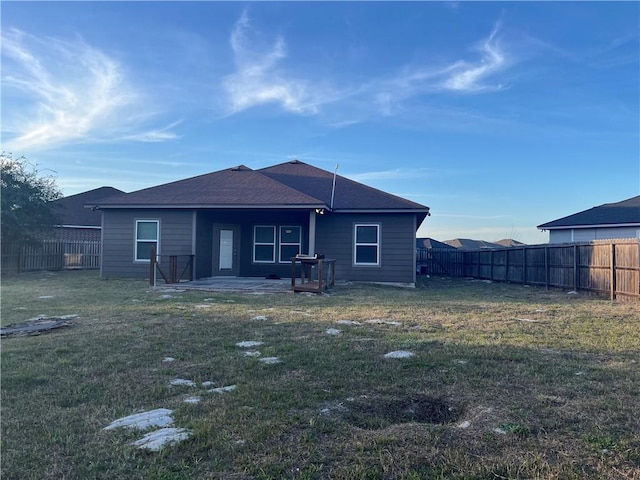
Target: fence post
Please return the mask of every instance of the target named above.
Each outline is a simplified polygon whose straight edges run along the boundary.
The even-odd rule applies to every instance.
[[[523,257],[522,272],[522,281],[523,285],[526,284],[526,265],[527,249],[528,248],[524,247],[522,249]]]
[[[155,286],[155,270],[156,254],[155,247],[151,245],[150,256],[150,261],[149,280],[150,286]]]
[[[505,249],[504,251],[505,255],[505,282],[510,283],[509,280],[509,250]]]
[[[169,275],[170,283],[174,284],[178,282],[177,275],[177,256],[170,256]]]
[[[578,259],[577,255],[578,251],[577,245],[573,244],[573,270],[574,275],[573,282],[574,291],[578,291]]]
[[[616,249],[615,247],[615,243],[612,243],[610,247],[610,258],[611,256],[610,265],[610,299],[613,301],[616,297],[616,257],[615,253]]]
[[[544,247],[545,259],[545,287],[548,291],[549,287],[549,274],[550,276],[549,268],[550,270],[549,264],[548,251],[548,247],[546,246]]]

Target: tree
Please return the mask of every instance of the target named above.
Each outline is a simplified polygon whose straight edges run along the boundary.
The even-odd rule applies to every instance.
[[[54,176],[42,176],[38,170],[23,157],[16,159],[9,153],[1,152],[0,157],[0,208],[1,240],[3,244],[18,242],[27,242],[37,239],[40,233],[59,223],[60,219],[51,202],[63,196],[56,185]]]

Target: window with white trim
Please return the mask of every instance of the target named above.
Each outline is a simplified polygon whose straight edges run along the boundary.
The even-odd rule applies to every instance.
[[[280,226],[279,249],[279,259],[280,263],[290,262],[291,258],[300,253],[301,243],[301,227],[297,226]]]
[[[136,220],[135,231],[135,250],[134,255],[135,261],[150,261],[151,248],[154,247],[157,255],[159,251],[159,220]]]
[[[354,265],[380,265],[380,224],[355,224],[354,241]]]
[[[275,263],[275,256],[276,238],[275,234],[276,230],[276,226],[254,226],[253,262],[258,263]]]

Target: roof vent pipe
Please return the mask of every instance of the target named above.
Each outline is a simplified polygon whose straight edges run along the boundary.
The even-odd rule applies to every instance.
[[[335,192],[336,180],[336,178],[338,168],[338,164],[337,163],[334,172],[332,188],[331,198],[330,207],[332,211],[333,209]]]

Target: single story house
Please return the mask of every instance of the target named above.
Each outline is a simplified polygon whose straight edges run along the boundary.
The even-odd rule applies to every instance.
[[[421,249],[438,249],[455,250],[456,248],[452,246],[442,242],[433,239],[428,237],[423,238],[416,238],[416,248]]]
[[[457,249],[464,250],[482,250],[496,248],[503,248],[503,245],[482,240],[478,240],[462,238],[455,238],[457,239],[447,240],[443,242]]]
[[[584,242],[605,239],[640,238],[640,195],[619,202],[605,204],[536,226],[542,231],[549,230],[549,243],[563,243]]]
[[[102,254],[101,273],[103,277],[143,277],[149,275],[150,253],[152,246],[160,256],[161,266],[168,256],[194,256],[194,277],[198,279],[219,276],[257,277],[278,276],[286,278],[291,277],[291,258],[298,254],[321,255],[335,260],[335,279],[340,280],[414,284],[416,259],[415,239],[416,231],[429,212],[428,207],[356,182],[297,160],[256,170],[240,166],[108,198],[86,206],[102,211]]]
[[[55,240],[78,241],[99,241],[101,237],[101,225],[102,217],[101,212],[84,208],[85,204],[95,202],[104,198],[124,193],[122,191],[112,187],[106,186],[61,198],[51,202],[54,213],[60,217],[61,223],[55,226],[53,237]]]

